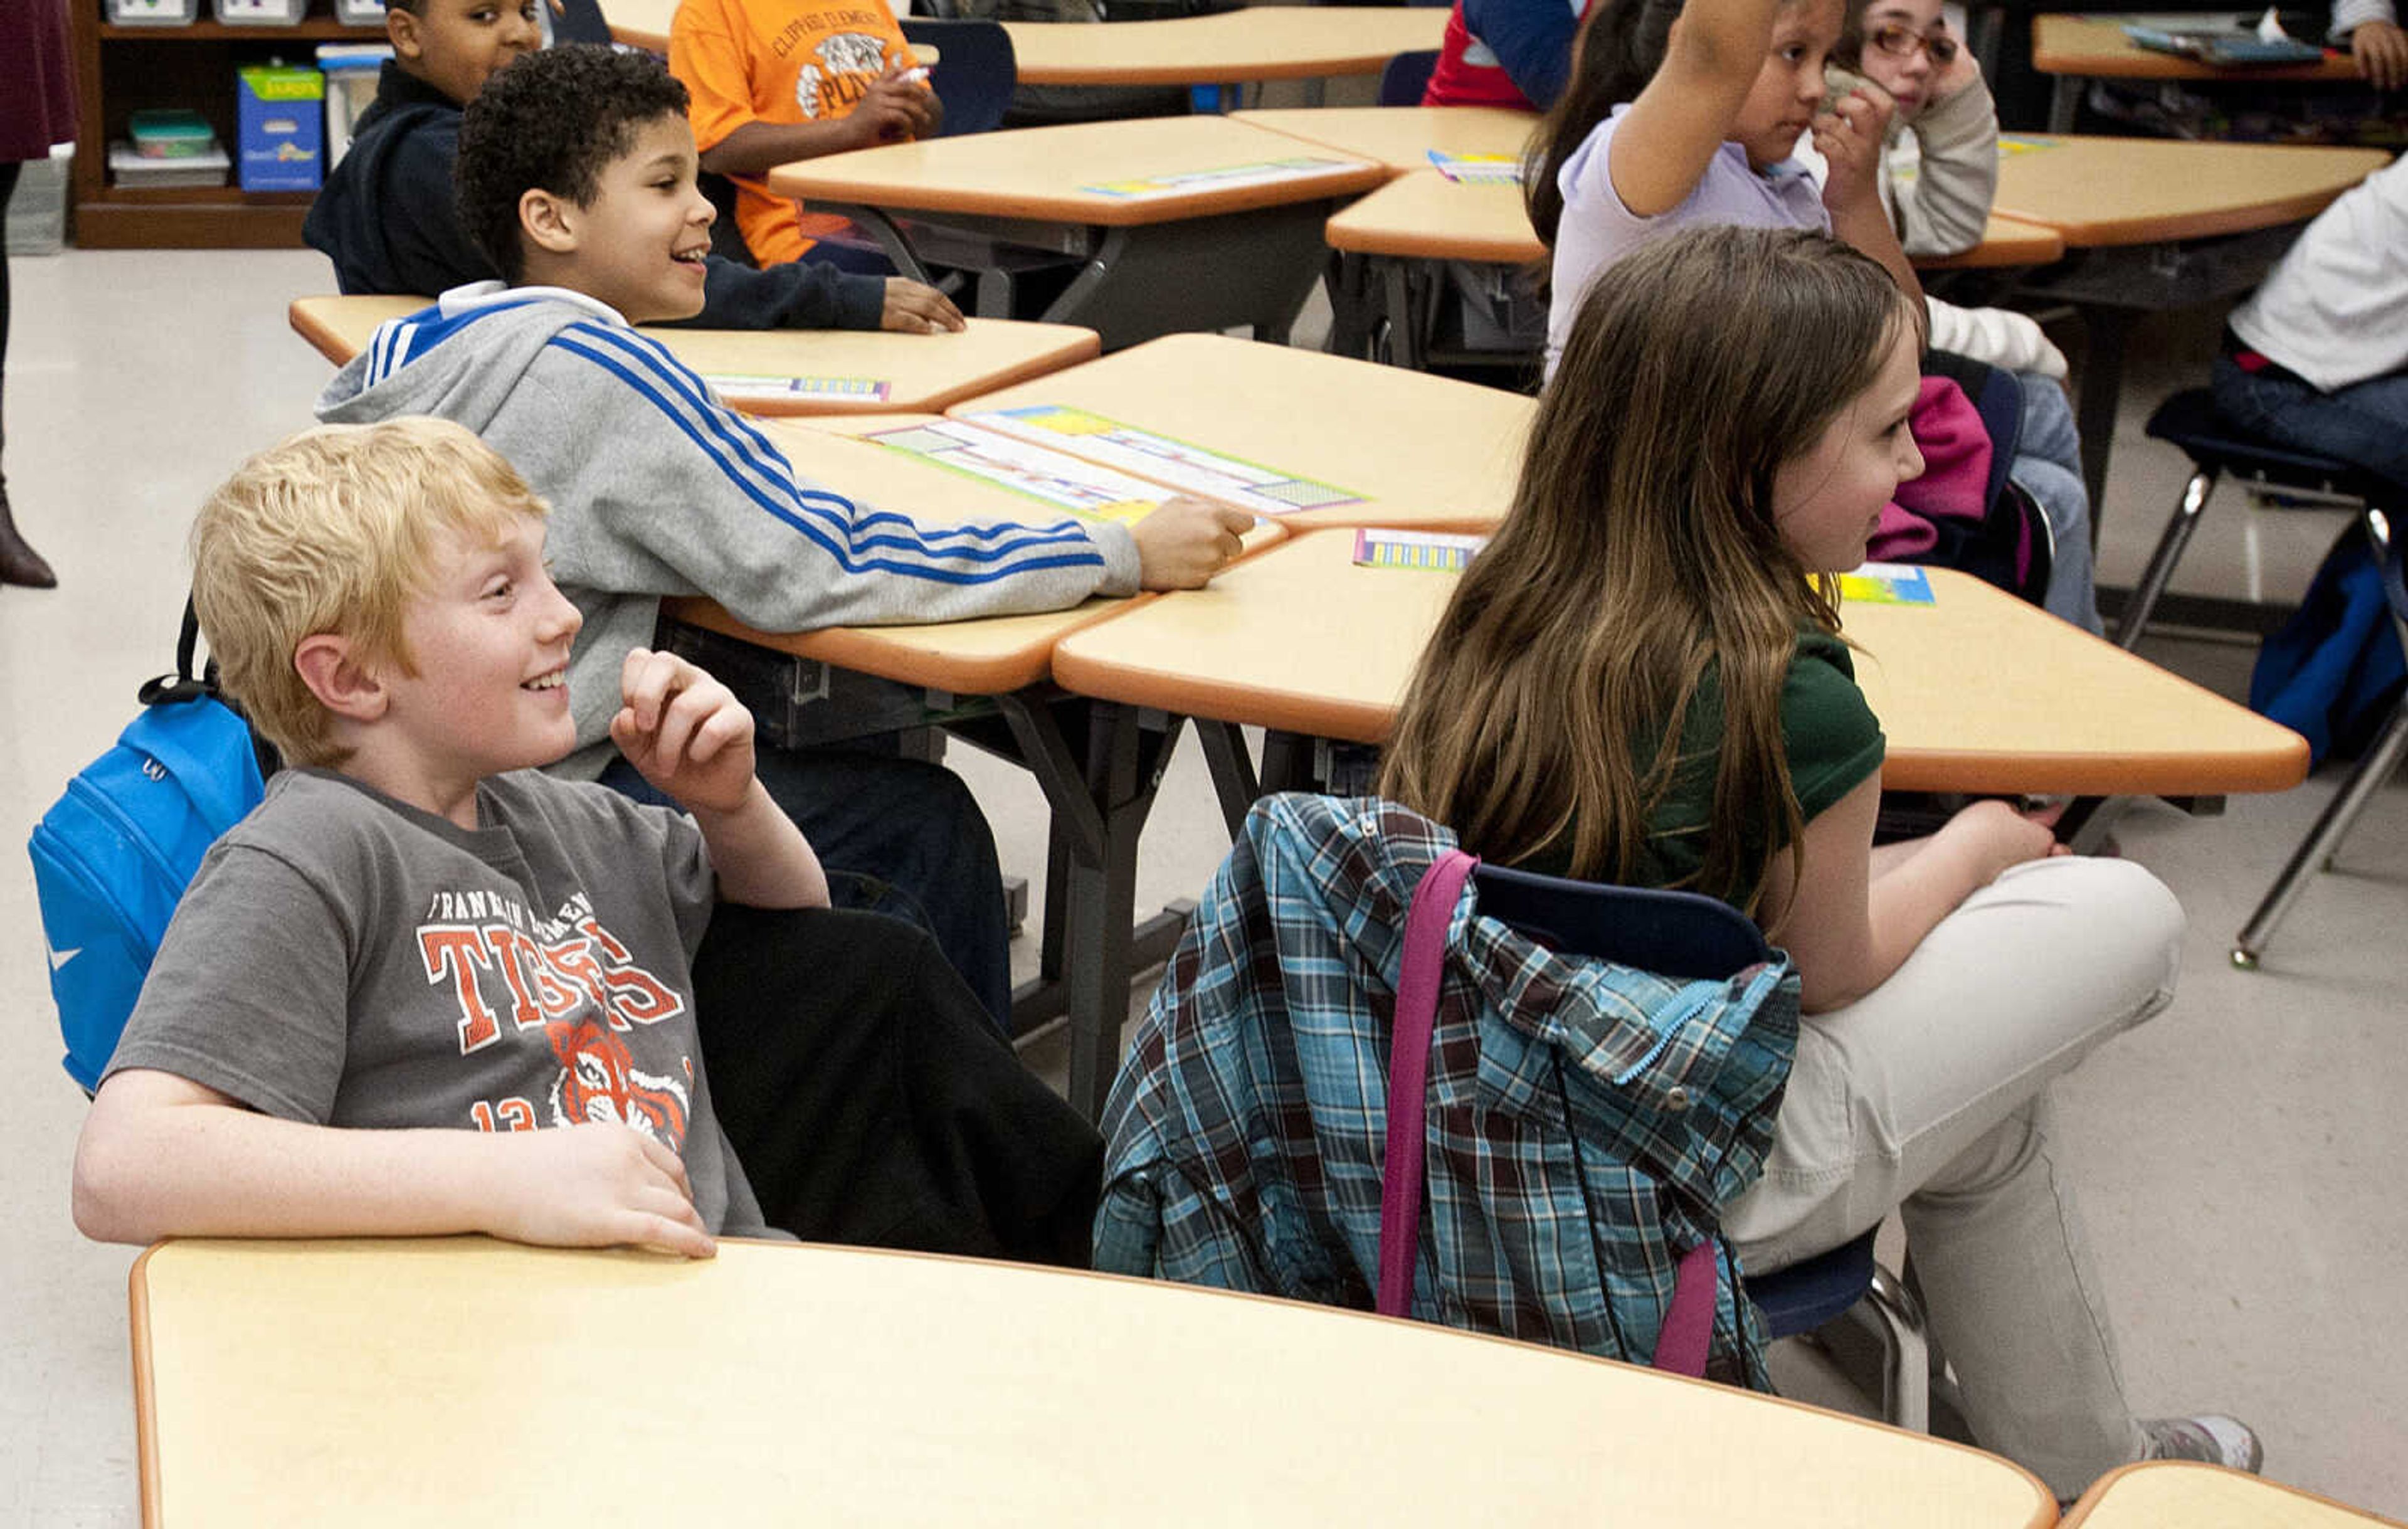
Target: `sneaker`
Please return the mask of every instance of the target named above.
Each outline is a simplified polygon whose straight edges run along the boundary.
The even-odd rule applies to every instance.
[[[2206,1415],[2141,1420],[2146,1441],[2144,1459],[2190,1461],[2210,1464],[2252,1474],[2259,1473],[2264,1456],[2260,1440],[2247,1425],[2228,1415]]]

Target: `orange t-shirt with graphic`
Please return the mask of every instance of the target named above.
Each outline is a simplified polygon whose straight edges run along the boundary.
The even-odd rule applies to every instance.
[[[910,50],[886,0],[681,0],[672,25],[669,69],[690,91],[690,121],[699,151],[707,151],[749,122],[786,124],[838,120],[850,113],[892,62],[909,65]],[[805,213],[794,200],[772,194],[757,179],[731,177],[738,190],[738,225],[755,259],[765,265],[798,258],[817,238],[849,226],[841,215]]]

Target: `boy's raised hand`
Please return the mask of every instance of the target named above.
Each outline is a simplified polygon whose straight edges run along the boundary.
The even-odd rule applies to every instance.
[[[489,1233],[519,1242],[553,1247],[638,1246],[689,1258],[712,1257],[716,1246],[693,1204],[691,1184],[681,1158],[663,1144],[623,1123],[595,1122],[508,1135],[507,1169],[494,1182]]]
[[[1815,116],[1812,127],[1813,142],[1830,166],[1823,195],[1827,206],[1835,209],[1855,206],[1878,205],[1878,180],[1885,133],[1896,106],[1885,93],[1860,88],[1834,101],[1828,112]]]
[[[1131,527],[1140,560],[1140,586],[1148,590],[1198,589],[1242,550],[1242,534],[1252,526],[1255,518],[1246,512],[1183,496],[1169,499]]]
[[[934,287],[902,277],[886,278],[880,328],[886,331],[910,333],[959,332],[965,328],[965,321],[957,307],[945,294]]]
[[[731,813],[746,802],[755,773],[752,715],[724,686],[698,667],[673,654],[635,647],[626,655],[622,672],[623,706],[610,721],[610,737],[622,753],[653,786],[692,809]]]

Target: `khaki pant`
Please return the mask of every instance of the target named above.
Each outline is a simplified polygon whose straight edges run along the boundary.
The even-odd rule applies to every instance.
[[[2143,1436],[2127,1406],[2099,1284],[2051,1126],[2047,1086],[2110,1037],[2155,1014],[2172,998],[2185,922],[2174,897],[2146,871],[2123,860],[2064,858],[2014,867],[1938,925],[1887,983],[1850,1006],[1806,1019],[1764,1178],[1725,1212],[1744,1268],[1772,1270],[1850,1241],[1899,1207],[1936,1344],[1956,1370],[1968,1421],[1981,1444],[2035,1471],[2062,1499],[2075,1496],[2100,1474],[2140,1456]]]

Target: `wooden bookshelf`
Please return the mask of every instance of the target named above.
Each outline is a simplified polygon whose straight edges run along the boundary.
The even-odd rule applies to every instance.
[[[297,24],[280,27],[228,25],[206,19],[183,25],[117,25],[104,21],[103,0],[69,0],[79,94],[78,147],[72,180],[75,243],[84,248],[297,248],[311,195],[308,193],[248,193],[232,184],[222,188],[122,188],[111,183],[108,165],[109,144],[127,137],[131,112],[148,108],[185,108],[208,120],[230,158],[236,154],[236,69],[279,58],[291,65],[313,65],[315,44],[330,41],[382,42],[381,26],[351,26],[334,20],[323,0]]]

